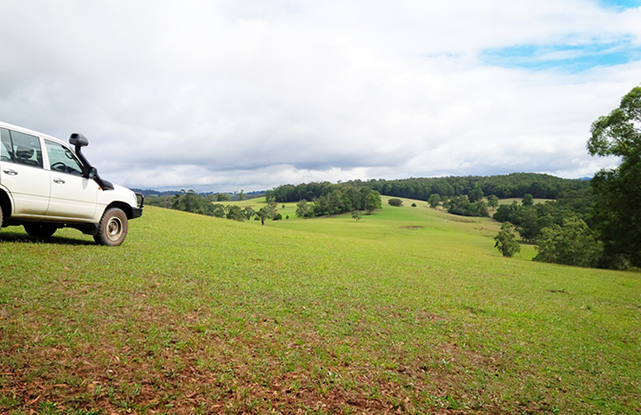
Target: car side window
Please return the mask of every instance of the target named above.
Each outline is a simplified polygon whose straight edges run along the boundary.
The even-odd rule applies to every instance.
[[[41,149],[39,137],[15,131],[10,131],[10,136],[12,144],[13,160],[15,163],[42,168],[43,166],[42,150]]]
[[[54,141],[45,140],[45,145],[50,165],[50,169],[53,171],[61,172],[79,176],[82,175],[82,165],[71,150],[61,144],[53,142]]]
[[[9,130],[0,127],[0,134],[1,138],[0,145],[0,161],[8,161],[13,162],[13,149],[10,137]]]

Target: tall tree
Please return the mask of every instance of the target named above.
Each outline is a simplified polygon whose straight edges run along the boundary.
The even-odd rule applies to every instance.
[[[302,199],[297,203],[296,216],[300,218],[310,217],[312,213],[313,215],[313,211],[311,207],[305,199]]]
[[[440,205],[442,200],[441,199],[440,195],[438,193],[434,193],[429,196],[428,201],[427,201],[430,206],[431,207],[435,209]]]
[[[475,203],[483,198],[484,194],[481,188],[480,188],[477,183],[474,187],[469,193],[468,198],[471,203]]]
[[[502,224],[501,229],[498,235],[494,238],[496,242],[495,247],[501,252],[503,256],[508,257],[512,257],[516,253],[520,252],[520,245],[516,242],[514,232],[514,226],[510,222],[506,222]]]
[[[230,205],[226,208],[228,208],[227,219],[230,219],[240,221],[244,221],[246,217],[245,214],[240,206],[234,205]]]
[[[380,195],[378,191],[372,190],[367,195],[365,199],[365,209],[368,215],[371,215],[373,211],[382,208],[382,203]]]
[[[499,200],[497,196],[492,194],[487,198],[488,202],[488,207],[493,208],[497,208],[499,204]]]
[[[591,182],[596,198],[595,216],[596,226],[600,234],[599,238],[603,241],[606,258],[613,263],[621,263],[621,260],[627,261],[636,266],[641,266],[641,97],[641,87],[635,87],[622,98],[619,108],[614,109],[609,115],[601,117],[592,124],[590,138],[587,144],[588,152],[593,156],[613,156],[622,158],[620,165],[614,169],[604,169],[598,172]]]

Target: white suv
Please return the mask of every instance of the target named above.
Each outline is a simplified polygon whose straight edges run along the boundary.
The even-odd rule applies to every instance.
[[[23,225],[28,234],[37,237],[50,237],[58,228],[71,227],[94,236],[95,241],[102,245],[121,245],[127,234],[129,220],[142,216],[143,196],[125,188],[101,179],[82,153],[80,148],[88,145],[87,139],[80,134],[72,134],[69,141],[73,149],[60,140],[31,130],[0,122],[0,227]]]

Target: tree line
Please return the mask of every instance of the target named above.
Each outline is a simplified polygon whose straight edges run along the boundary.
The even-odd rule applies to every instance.
[[[474,210],[477,214],[483,211],[482,206],[477,208],[466,206],[465,199],[461,196],[467,196],[467,201],[473,204],[483,199],[485,195],[493,195],[499,198],[523,198],[527,193],[535,198],[555,199],[563,192],[578,190],[589,188],[589,181],[583,180],[565,179],[545,174],[527,173],[514,173],[506,175],[429,178],[414,178],[395,180],[374,179],[365,181],[354,180],[343,183],[333,184],[329,182],[314,182],[295,185],[288,184],[280,186],[266,192],[267,199],[279,202],[297,202],[303,199],[309,201],[325,196],[337,189],[344,188],[367,188],[378,192],[382,195],[396,197],[401,197],[427,201],[436,195],[442,200],[453,200],[453,210],[462,212]]]
[[[277,202],[272,198],[268,199],[266,205],[257,211],[247,205],[244,209],[236,205],[225,205],[220,202],[230,200],[219,196],[228,194],[210,194],[204,196],[190,189],[173,195],[157,196],[150,196],[145,199],[146,204],[193,213],[241,221],[252,219],[260,220],[263,224],[266,219],[278,220],[282,219],[282,215],[277,212]],[[364,211],[370,214],[375,210],[380,209],[382,205],[380,194],[366,187],[356,188],[352,186],[338,186],[309,202],[304,199],[298,201],[296,215],[301,218],[341,214],[342,213]]]
[[[453,176],[438,178],[411,178],[399,180],[371,180],[366,182],[369,187],[378,191],[383,195],[416,199],[421,200],[427,200],[433,194],[437,194],[442,198],[467,195],[469,197],[474,190],[481,191],[485,195],[494,195],[501,199],[508,198],[522,198],[527,194],[531,194],[534,198],[555,199],[560,192],[588,187],[587,181],[560,178],[551,175],[532,173],[514,173],[506,175],[484,176],[469,176],[459,177]]]
[[[171,195],[159,196],[150,196],[145,199],[145,203],[150,205],[204,215],[240,221],[249,220],[253,218],[256,220],[261,220],[262,224],[268,219],[275,220],[282,220],[282,215],[277,210],[277,204],[273,201],[267,204],[257,211],[249,206],[242,208],[236,205],[225,205],[218,202],[225,201],[229,201],[229,198],[220,198],[219,196],[228,194],[209,194],[205,197],[191,189],[187,191],[183,190],[179,193]]]
[[[325,187],[325,191],[316,197],[312,198],[311,202],[304,198],[297,200],[297,208],[296,215],[303,218],[308,217],[333,215],[350,212],[366,211],[369,214],[382,207],[381,195],[378,192],[367,187],[362,187],[358,188],[354,186],[338,184]]]

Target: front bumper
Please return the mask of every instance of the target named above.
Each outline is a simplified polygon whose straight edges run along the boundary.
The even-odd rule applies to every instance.
[[[133,208],[132,211],[132,219],[138,218],[142,216],[143,210],[142,208]]]
[[[132,209],[132,219],[138,218],[142,216],[144,204],[144,195],[140,194],[141,193],[136,193],[137,205],[137,207]]]

